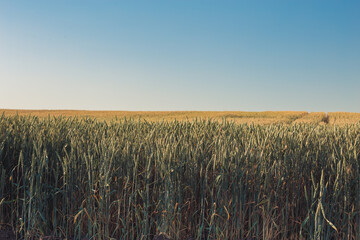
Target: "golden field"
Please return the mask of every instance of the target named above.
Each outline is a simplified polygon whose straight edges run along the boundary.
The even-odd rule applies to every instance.
[[[31,116],[46,117],[50,116],[81,117],[95,118],[99,120],[105,120],[109,121],[118,118],[125,118],[138,120],[155,121],[172,121],[176,120],[180,121],[187,120],[191,121],[197,119],[207,119],[219,121],[225,120],[240,123],[268,124],[281,123],[291,124],[292,123],[309,123],[324,124],[325,112],[319,112],[291,111],[272,111],[256,112],[234,111],[97,111],[75,110],[27,110],[5,109],[1,109],[0,114],[7,116],[19,115],[24,116],[30,115]],[[360,122],[360,113],[332,112],[328,114],[329,120],[329,124],[343,125],[356,123]]]

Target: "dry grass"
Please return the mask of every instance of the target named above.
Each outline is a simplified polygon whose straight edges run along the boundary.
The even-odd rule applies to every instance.
[[[279,123],[309,123],[324,124],[323,122],[324,112],[314,112],[310,113],[303,111],[276,111],[254,112],[232,111],[96,111],[74,110],[27,110],[5,109],[0,109],[0,114],[4,113],[7,116],[12,116],[17,114],[22,116],[27,115],[42,117],[41,118],[50,116],[81,117],[79,118],[86,117],[95,118],[99,120],[111,120],[117,118],[129,118],[137,120],[139,119],[153,122],[164,121],[172,121],[176,120],[180,121],[187,120],[191,121],[197,119],[208,119],[220,121],[224,119],[238,123],[270,124]],[[356,123],[360,121],[360,113],[333,112],[335,113],[329,113],[330,124],[342,125]]]

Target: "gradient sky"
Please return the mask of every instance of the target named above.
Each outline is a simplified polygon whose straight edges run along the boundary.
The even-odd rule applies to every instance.
[[[279,110],[332,111],[360,112],[360,1],[306,0],[259,1],[255,0],[238,1],[222,0],[155,0],[151,1],[79,0],[44,1],[32,0],[0,0],[0,108],[43,109],[133,110],[229,110],[252,111]]]

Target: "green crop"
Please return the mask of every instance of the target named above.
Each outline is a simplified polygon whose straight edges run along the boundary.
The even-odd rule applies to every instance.
[[[360,239],[360,234],[360,124],[337,126],[306,124],[282,125],[241,125],[229,122],[197,121],[149,122],[124,119],[108,122],[101,122],[93,119],[21,117],[17,116],[7,117],[3,115],[0,120],[0,223],[7,223],[13,227],[18,238],[35,239],[45,235],[51,235],[69,238],[92,237],[96,239],[152,239],[156,233],[164,232],[174,239],[261,239]]]

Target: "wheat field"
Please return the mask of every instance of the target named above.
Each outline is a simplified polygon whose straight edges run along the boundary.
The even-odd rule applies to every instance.
[[[198,119],[221,121],[223,120],[235,122],[235,123],[272,124],[287,123],[285,124],[298,123],[311,123],[324,124],[325,112],[319,112],[291,111],[276,111],[254,112],[232,111],[95,111],[73,110],[26,110],[0,109],[0,115],[11,116],[17,115],[24,116],[53,117],[62,116],[66,117],[95,118],[98,120],[105,120],[109,121],[118,118],[126,118],[136,120],[157,121],[181,121],[186,120],[190,121]],[[328,113],[329,119],[329,124],[343,125],[348,124],[352,124],[360,122],[360,113],[332,112],[334,113]]]
[[[357,115],[338,113],[333,125],[330,118],[325,124],[322,113],[308,114],[294,112],[278,113],[274,112],[258,113],[213,113],[211,120],[167,121],[177,117],[186,117],[178,112],[167,113],[166,122],[160,120],[166,113],[133,113],[133,116],[144,116],[144,121],[129,119],[128,112],[117,113],[117,117],[124,116],[128,117],[110,121],[98,121],[95,117],[108,112],[97,112],[91,117],[81,118],[90,112],[80,114],[76,117],[54,116],[48,117],[45,110],[43,117],[2,114],[0,120],[0,237],[4,226],[13,234],[11,239],[118,239],[131,240],[136,239],[153,240],[161,233],[166,233],[172,240],[250,239],[360,239],[360,124],[343,124],[344,118],[354,119]],[[262,122],[275,124],[243,124],[233,121],[216,121],[225,116],[232,118],[247,118],[252,120],[264,118]],[[202,112],[192,112],[192,118],[210,116]],[[301,118],[307,119],[307,123],[299,123]],[[67,110],[65,114],[75,114]],[[104,119],[112,119],[111,114]]]

